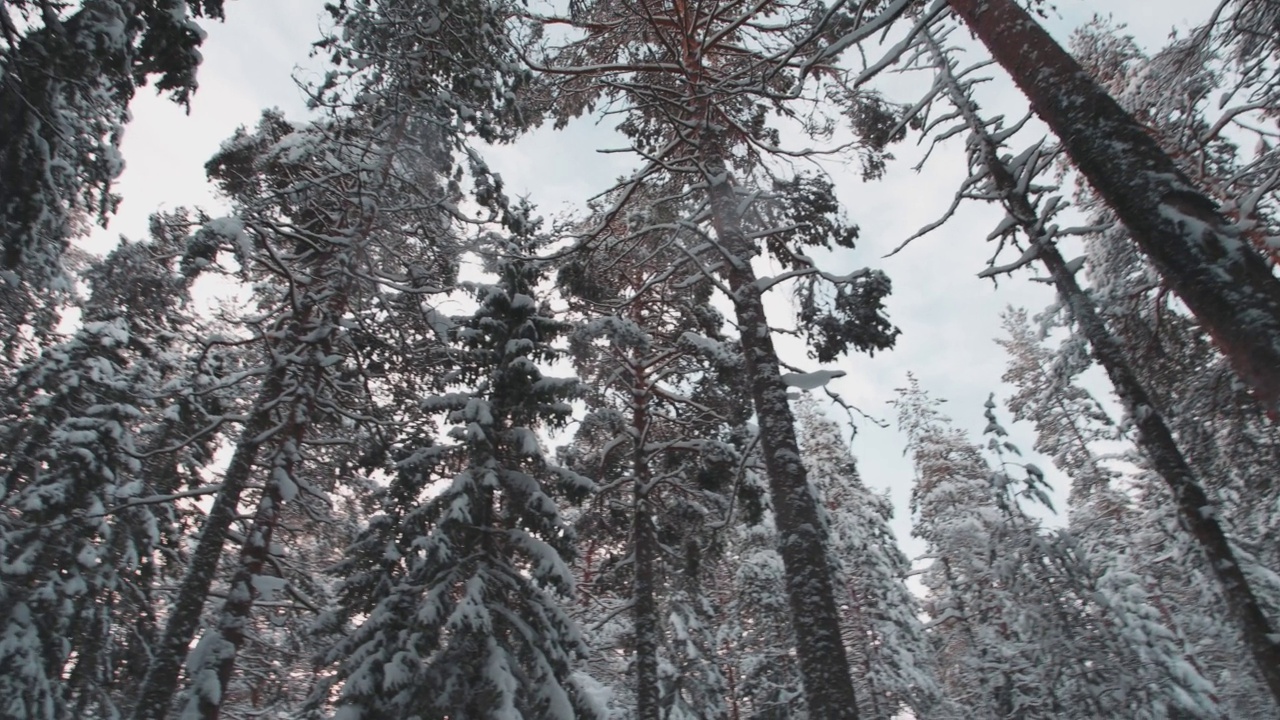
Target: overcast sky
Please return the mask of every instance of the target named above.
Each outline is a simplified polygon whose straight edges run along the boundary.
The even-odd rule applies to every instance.
[[[892,149],[897,157],[882,180],[863,184],[855,171],[830,167],[849,217],[862,228],[862,246],[832,260],[836,272],[868,266],[884,269],[895,283],[889,314],[902,331],[896,350],[871,357],[859,356],[833,365],[849,374],[831,385],[864,411],[893,423],[888,401],[912,371],[935,397],[947,399],[946,413],[977,436],[983,426],[982,405],[990,391],[1002,398],[1010,393],[1000,382],[1006,360],[992,339],[1000,335],[1000,311],[1010,303],[1038,311],[1051,300],[1050,289],[1022,275],[1002,280],[998,288],[976,277],[990,252],[983,241],[1000,215],[991,209],[967,206],[946,228],[916,242],[891,258],[881,257],[945,209],[964,170],[961,141],[951,141],[919,174],[912,170],[922,151],[911,140]],[[135,101],[123,148],[127,167],[116,188],[124,200],[110,227],[87,240],[85,246],[101,253],[119,235],[143,238],[151,212],[183,206],[201,206],[218,216],[220,206],[204,179],[203,164],[240,125],[254,125],[263,108],[277,107],[295,120],[307,117],[295,78],[314,79],[321,60],[308,58],[310,44],[320,36],[323,0],[229,0],[226,24],[209,24],[197,91],[189,114],[144,89]],[[578,121],[563,133],[542,128],[515,145],[489,153],[512,195],[528,195],[549,217],[567,212],[626,172],[625,158],[594,152],[613,145],[610,126]],[[1175,27],[1183,30],[1208,17],[1217,0],[1061,0],[1047,26],[1061,40],[1096,13],[1109,13],[1149,49],[1157,48]],[[903,453],[904,440],[896,430],[861,422],[854,448],[866,483],[891,492],[898,510],[894,528],[910,554],[918,554],[922,546],[910,539],[907,506],[913,472]],[[1004,80],[985,88],[984,108],[1021,116],[1020,95]],[[1005,413],[1004,424],[1029,456],[1033,439],[1029,428],[1018,428]],[[877,86],[908,100],[911,81],[889,76]],[[788,362],[814,369],[799,347],[787,341]],[[770,307],[781,322],[789,304],[781,298]]]

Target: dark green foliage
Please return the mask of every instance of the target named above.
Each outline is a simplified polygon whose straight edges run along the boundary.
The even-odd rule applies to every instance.
[[[800,325],[809,343],[810,354],[821,362],[830,362],[845,354],[850,348],[874,355],[875,351],[892,348],[900,332],[888,319],[884,313],[884,301],[890,293],[891,283],[887,276],[880,271],[870,270],[859,276],[834,285],[834,296],[824,293],[823,289],[811,283],[802,283],[797,289]]]

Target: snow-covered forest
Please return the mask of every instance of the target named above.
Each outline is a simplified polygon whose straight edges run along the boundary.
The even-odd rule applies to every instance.
[[[1256,719],[1280,714],[1280,0],[1203,0],[1194,16],[1141,39],[1079,0],[770,0],[319,0],[288,22],[297,68],[250,68],[293,92],[267,102],[201,162],[210,203],[193,204],[154,169],[161,198],[144,231],[112,238],[139,176],[124,173],[156,98],[200,121],[210,55],[255,42],[217,29],[281,12],[262,0],[0,0],[0,720],[279,720],[823,720]],[[894,352],[906,342],[934,357],[967,402],[951,404]],[[866,388],[887,379],[897,391],[871,406]],[[908,217],[887,217],[876,199],[891,196]],[[999,367],[992,380],[970,358]]]

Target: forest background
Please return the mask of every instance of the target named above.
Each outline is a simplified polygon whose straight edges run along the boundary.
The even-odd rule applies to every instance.
[[[1082,61],[1081,70],[1016,2],[892,0],[826,8],[797,2],[577,2],[556,9],[470,0],[343,2],[324,6],[281,3],[222,25],[220,0],[89,0],[81,5],[21,0],[4,5],[0,119],[6,391],[0,403],[0,718],[237,718],[261,715],[357,718],[883,718],[1262,718],[1280,701],[1277,465],[1280,461],[1280,234],[1277,230],[1280,3],[1240,0],[1088,21],[1091,7],[1026,3]],[[1024,92],[1066,147],[1034,143],[1046,128],[1025,115]],[[1047,341],[1007,306],[1044,307]],[[139,92],[153,80],[186,114]]]
[[[879,260],[946,209],[965,173],[963,137],[946,140],[922,170],[913,169],[929,148],[913,139],[893,145],[885,177],[864,182],[856,169],[819,159],[831,173],[850,219],[863,231],[857,250],[832,253],[830,270],[844,273],[865,265],[882,266],[896,284],[887,308],[902,332],[894,348],[875,358],[853,354],[837,363],[848,374],[831,382],[830,388],[881,423],[859,418],[854,449],[867,484],[890,495],[897,510],[891,526],[908,555],[918,555],[924,546],[910,534],[908,503],[914,469],[888,403],[911,371],[935,396],[948,401],[947,413],[960,426],[979,436],[986,422],[981,409],[991,392],[1003,398],[1007,357],[993,340],[1004,335],[1000,316],[1010,305],[1037,312],[1054,299],[1052,287],[1020,275],[995,282],[977,277],[990,251],[983,240],[999,220],[1000,211],[978,203],[963,204],[956,220],[887,259]],[[257,6],[237,0],[229,5],[225,22],[204,24],[210,38],[201,49],[200,91],[192,97],[190,112],[153,93],[140,93],[131,106],[132,118],[122,146],[126,166],[116,186],[124,201],[105,229],[96,227],[84,248],[99,253],[115,244],[118,236],[144,238],[152,212],[193,205],[214,211],[222,202],[205,176],[204,164],[238,127],[255,125],[264,108],[277,107],[293,120],[307,117],[305,97],[296,82],[316,82],[325,61],[308,55],[324,24],[318,0],[277,0]],[[560,131],[544,125],[511,145],[484,149],[514,197],[527,196],[547,218],[576,211],[583,201],[630,168],[624,158],[597,152],[618,144],[610,121],[586,116]],[[1209,0],[1168,0],[1156,12],[1146,0],[1102,2],[1071,0],[1056,4],[1043,23],[1060,42],[1067,43],[1073,31],[1098,16],[1150,52],[1207,19],[1216,5]],[[1004,74],[998,72],[980,92],[991,113],[1019,119],[1025,112],[1025,100]],[[926,78],[891,73],[873,81],[871,86],[905,102],[922,92]],[[1063,507],[1069,483],[1048,462],[1040,461],[1053,482],[1057,507]],[[1027,453],[1034,435],[1026,424],[1007,422],[1007,430]],[[793,362],[804,363],[802,343],[785,337],[778,341]],[[982,53],[970,40],[972,62]],[[1065,520],[1048,514],[1050,525]],[[850,417],[840,408],[832,417]],[[780,322],[788,311],[778,306]]]

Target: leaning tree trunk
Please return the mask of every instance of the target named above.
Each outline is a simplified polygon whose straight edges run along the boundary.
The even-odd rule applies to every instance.
[[[856,720],[858,716],[855,692],[841,631],[827,549],[828,542],[819,507],[800,457],[794,422],[756,275],[749,261],[757,252],[744,233],[737,198],[717,138],[706,132],[701,150],[713,227],[726,259],[724,273],[731,291],[757,420],[777,529],[804,694],[810,717],[823,720]]]
[[[1092,347],[1094,356],[1102,365],[1138,430],[1138,445],[1170,489],[1184,523],[1204,552],[1237,627],[1276,703],[1280,708],[1280,638],[1256,597],[1216,516],[1216,511],[1177,444],[1168,426],[1115,338],[1106,327],[1089,297],[1079,286],[1063,257],[1053,245],[1047,244],[1039,250],[1039,257],[1050,273],[1060,294]]]
[[[1114,211],[1162,276],[1206,328],[1238,374],[1252,386],[1260,400],[1273,411],[1280,408],[1280,283],[1262,258],[1244,242],[1213,201],[1181,172],[1140,123],[1130,115],[1027,13],[1012,0],[947,0],[1027,96],[1036,114],[1052,128],[1085,178]]]
[[[1103,367],[1139,432],[1138,445],[1172,493],[1184,523],[1204,552],[1229,609],[1272,695],[1280,707],[1280,638],[1259,603],[1216,516],[1214,508],[1141,380],[1089,297],[1079,285],[1071,269],[1045,231],[1036,210],[1007,167],[1000,160],[996,143],[988,136],[967,98],[955,95],[955,101],[979,141],[982,160],[1006,208],[1038,248],[1037,257],[1050,273],[1058,292],[1092,348],[1094,356]]]
[[[208,594],[214,580],[230,528],[236,517],[240,497],[249,481],[260,448],[274,424],[274,406],[283,390],[285,369],[277,366],[265,381],[222,480],[222,486],[207,517],[165,626],[164,634],[145,675],[132,716],[133,720],[165,720],[178,687],[180,673],[199,625]]]
[[[264,489],[254,515],[250,531],[242,544],[240,553],[210,641],[213,645],[205,655],[203,666],[191,667],[193,689],[187,703],[201,720],[218,720],[238,658],[248,637],[247,633],[260,592],[256,577],[262,576],[271,563],[273,539],[281,521],[283,509],[297,492],[295,476],[303,445],[318,416],[317,395],[325,385],[325,361],[337,352],[332,327],[319,342],[301,340],[315,334],[346,311],[352,288],[343,269],[324,270],[326,265],[341,265],[339,256],[332,252],[321,252],[310,260],[314,268],[310,270],[312,301],[304,306],[301,318],[288,326],[293,347],[287,354],[297,375],[286,390],[293,397],[281,407],[272,435],[272,451]],[[367,224],[361,236],[368,235]]]
[[[239,561],[228,587],[226,600],[220,612],[216,628],[210,630],[215,647],[209,658],[212,667],[193,668],[192,692],[187,704],[194,706],[201,720],[218,720],[238,657],[245,643],[254,608],[260,594],[255,578],[263,575],[269,565],[274,534],[280,523],[282,509],[286,502],[281,479],[274,477],[278,473],[293,474],[292,460],[307,425],[295,421],[287,429],[290,436],[281,444],[277,444],[271,474],[258,505],[249,534],[242,543]],[[217,678],[217,694],[205,692],[212,687],[204,683],[206,672]]]

